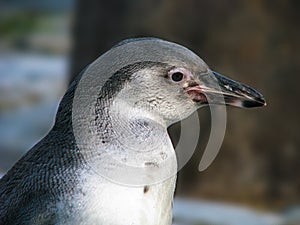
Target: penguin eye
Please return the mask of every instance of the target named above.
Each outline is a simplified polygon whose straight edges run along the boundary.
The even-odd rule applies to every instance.
[[[176,82],[181,82],[179,81],[183,80],[184,76],[183,73],[179,72],[176,72],[171,75],[171,79]]]
[[[175,68],[169,71],[168,74],[168,78],[173,81],[173,82],[178,83],[184,80],[186,80],[190,78],[191,74],[187,69],[179,67],[180,68]]]

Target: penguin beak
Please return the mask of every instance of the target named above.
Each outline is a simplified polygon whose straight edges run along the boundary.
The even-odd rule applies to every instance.
[[[216,72],[212,71],[211,70],[212,74],[199,76],[199,82],[194,82],[190,83],[186,89],[186,91],[192,98],[196,102],[212,104],[224,104],[239,107],[248,108],[265,106],[266,102],[263,96],[259,92],[252,88],[244,84],[237,82],[226,77]],[[211,75],[215,75],[212,77]]]

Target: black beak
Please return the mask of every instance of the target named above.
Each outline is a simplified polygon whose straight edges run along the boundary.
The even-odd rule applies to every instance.
[[[188,87],[187,91],[191,93],[194,92],[193,96],[198,98],[192,98],[196,101],[204,103],[215,104],[223,104],[235,106],[240,107],[244,107],[248,108],[265,106],[266,102],[263,96],[259,92],[252,88],[244,84],[239,83],[224,76],[211,70],[212,74],[202,75],[199,78],[199,83]],[[199,95],[194,95],[196,91]]]
[[[226,104],[236,106],[249,108],[254,107],[258,107],[265,106],[266,102],[263,96],[259,92],[254,89],[253,88],[241,83],[235,81],[223,76],[220,74],[216,72],[212,71],[219,84],[221,90],[221,94],[225,97],[224,98]]]

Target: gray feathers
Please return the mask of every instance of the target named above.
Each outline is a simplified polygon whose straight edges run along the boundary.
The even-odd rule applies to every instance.
[[[248,106],[260,106],[265,104],[264,98],[246,85],[239,84],[218,74],[217,78],[224,87],[218,88],[218,83],[210,69],[198,56],[188,49],[177,44],[154,38],[142,38],[125,40],[116,45],[97,59],[82,72],[70,86],[60,104],[54,125],[51,131],[10,169],[8,173],[0,180],[0,225],[19,224],[71,224],[130,225],[134,224],[153,225],[164,225],[171,224],[172,216],[172,202],[178,166],[175,152],[167,132],[168,126],[189,116],[200,107],[214,100],[216,104],[228,104],[242,106],[246,100]],[[173,80],[174,73],[180,76]],[[231,96],[224,99],[222,94]]]
[[[76,170],[84,165],[82,156],[78,150],[73,133],[71,116],[72,102],[73,95],[76,85],[76,80],[70,87],[60,104],[58,111],[55,125],[48,135],[38,143],[12,167],[9,171],[0,181],[0,224],[6,225],[11,224],[53,224],[57,210],[55,205],[59,197],[63,198],[64,193],[73,193],[75,185],[78,181]]]

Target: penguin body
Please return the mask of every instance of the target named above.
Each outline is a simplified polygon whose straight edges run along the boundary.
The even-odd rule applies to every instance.
[[[128,40],[117,45],[101,56],[84,70],[70,86],[60,104],[54,125],[51,131],[19,160],[0,181],[0,225],[21,224],[51,224],[64,225],[68,224],[131,225],[166,225],[172,223],[172,203],[175,187],[177,167],[176,155],[167,131],[168,126],[185,118],[202,106],[211,102],[221,104],[215,95],[225,95],[224,104],[245,107],[252,107],[266,105],[263,97],[253,89],[224,77],[210,70],[206,64],[195,54],[186,48],[176,44],[154,38]],[[217,80],[221,87],[217,92],[208,76]]]

